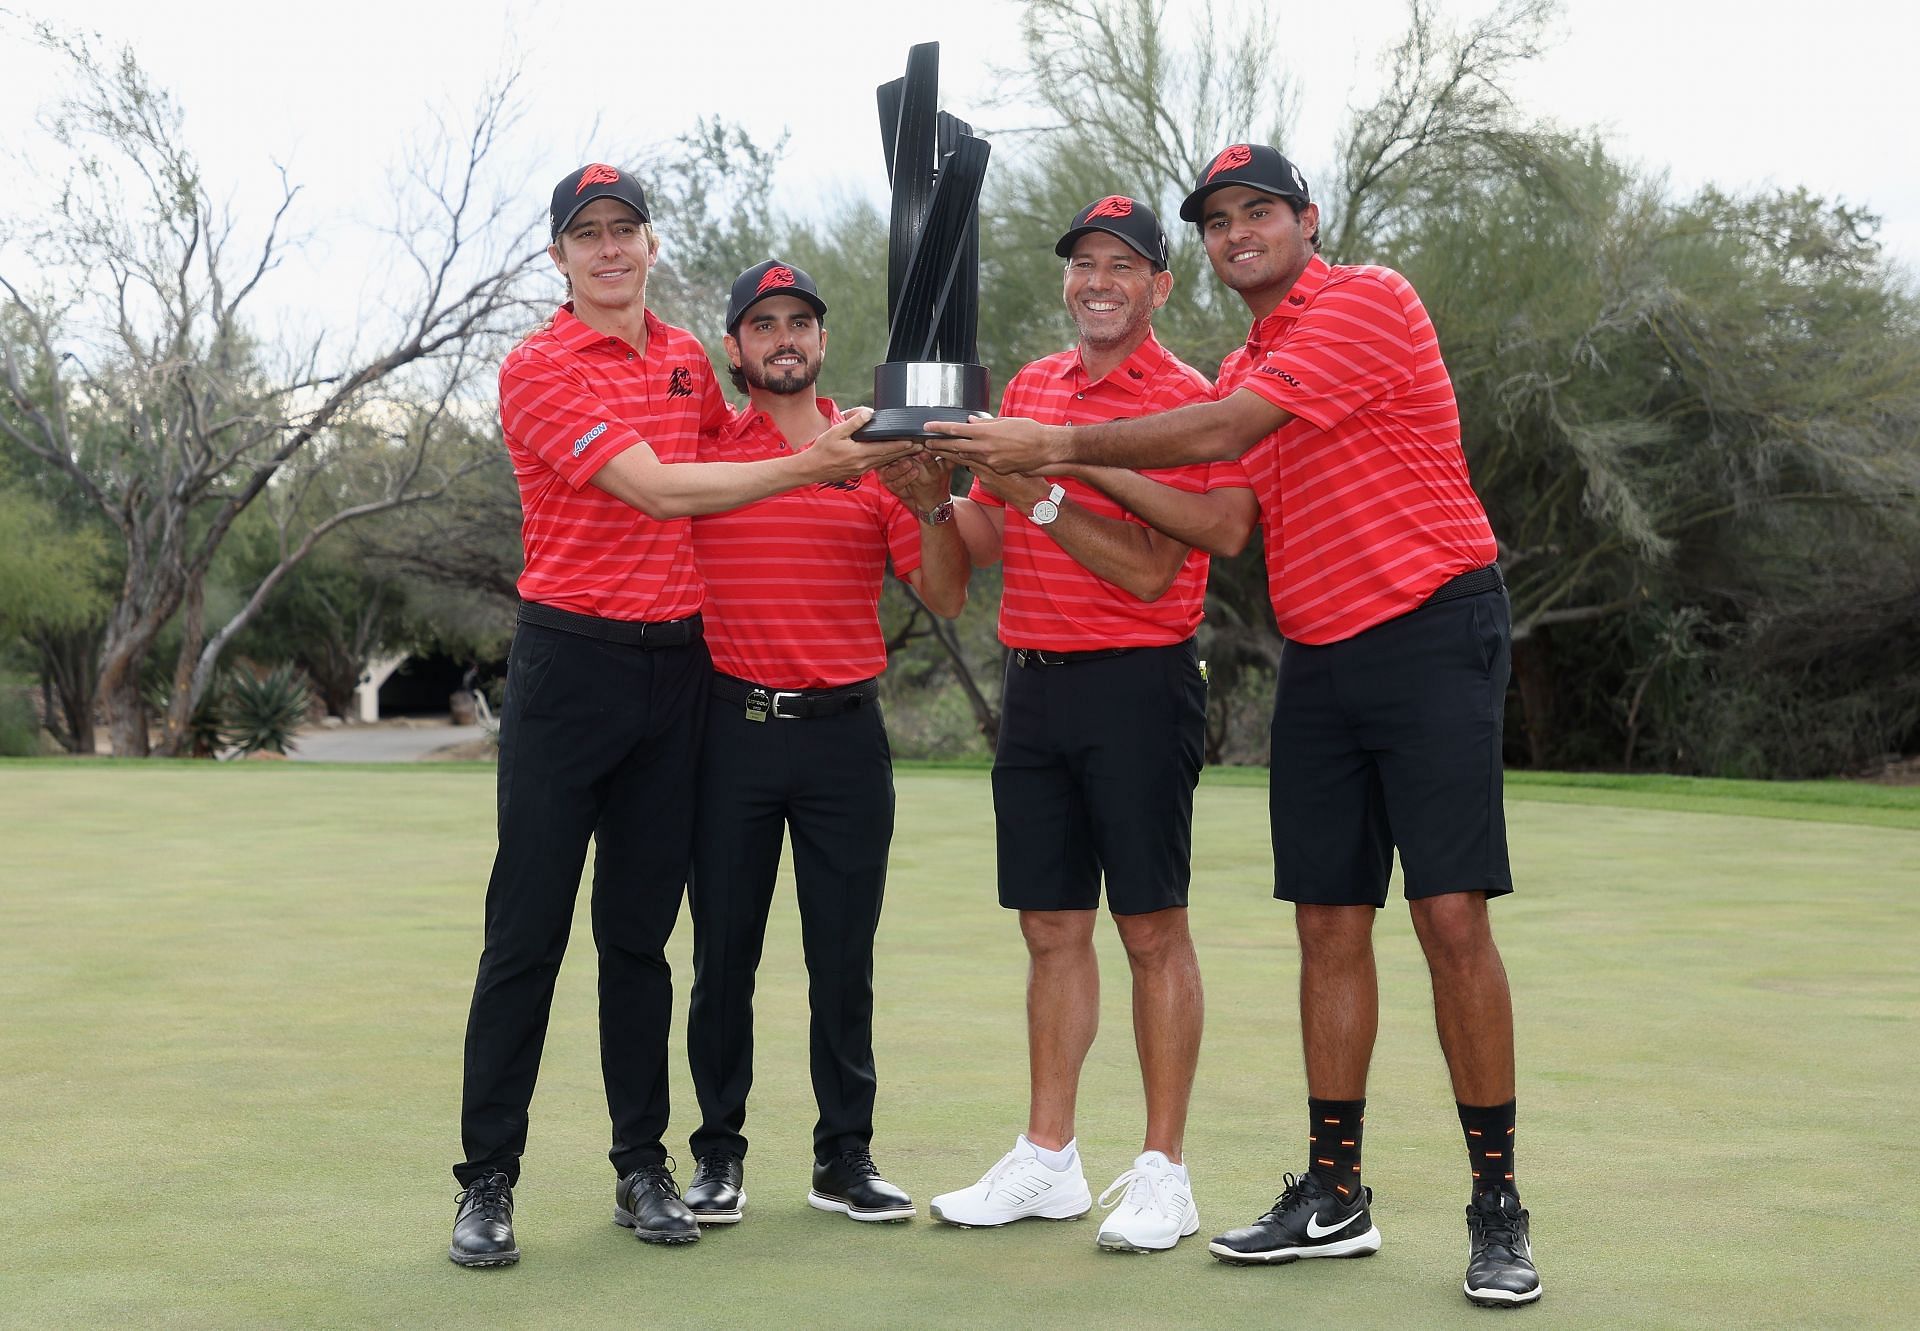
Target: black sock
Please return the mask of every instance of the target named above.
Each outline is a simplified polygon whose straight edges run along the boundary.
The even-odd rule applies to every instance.
[[[1329,1100],[1309,1097],[1309,1172],[1342,1197],[1351,1197],[1358,1191],[1361,1169],[1361,1147],[1365,1100]]]
[[[1483,1107],[1457,1103],[1458,1114],[1465,1134],[1475,1197],[1492,1192],[1503,1192],[1516,1198],[1514,1143],[1516,1100],[1509,1100],[1503,1104]]]

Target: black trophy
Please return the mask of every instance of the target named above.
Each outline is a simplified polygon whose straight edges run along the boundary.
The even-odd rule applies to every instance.
[[[988,371],[975,362],[978,315],[978,201],[990,147],[967,123],[937,108],[938,42],[911,47],[905,76],[878,87],[880,119],[892,194],[888,277],[889,339],[885,362],[875,368],[874,418],[855,435],[861,440],[893,440],[922,437],[927,420],[965,421],[971,413],[988,411]]]

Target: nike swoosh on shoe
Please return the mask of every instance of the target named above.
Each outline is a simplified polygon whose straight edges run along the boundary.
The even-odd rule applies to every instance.
[[[1350,1226],[1357,1219],[1357,1215],[1350,1215],[1323,1229],[1319,1224],[1317,1215],[1311,1215],[1307,1218],[1306,1231],[1308,1238],[1316,1240],[1328,1237]]]

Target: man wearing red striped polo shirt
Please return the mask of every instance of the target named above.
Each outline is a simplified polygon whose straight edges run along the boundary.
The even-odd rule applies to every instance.
[[[1202,615],[1208,557],[1126,515],[1119,504],[1073,477],[1014,477],[980,469],[958,516],[975,562],[1003,561],[1000,637],[1010,649],[993,775],[1000,904],[1017,911],[1030,958],[1028,1001],[1031,1089],[1027,1132],[975,1185],[934,1199],[935,1216],[961,1226],[993,1226],[1028,1217],[1071,1219],[1092,1209],[1074,1128],[1078,1078],[1098,1025],[1098,979],[1093,933],[1102,883],[1133,974],[1135,1033],[1148,1105],[1144,1149],[1101,1199],[1118,1199],[1096,1237],[1105,1249],[1166,1250],[1197,1230],[1198,1216],[1183,1155],[1184,1128],[1202,1028],[1202,986],[1187,924],[1192,794],[1203,761],[1206,687],[1192,638]],[[1062,296],[1080,334],[1077,347],[1027,365],[1006,388],[1003,411],[1068,424],[1146,415],[1212,397],[1210,384],[1155,340],[1150,319],[1172,290],[1165,237],[1150,207],[1126,196],[1109,196],[1082,209],[1055,248],[1066,261]],[[1228,464],[1171,468],[1142,482],[1184,493],[1197,506],[1236,514],[1243,540],[1256,506],[1242,470]]]
[[[497,853],[486,896],[485,937],[467,1028],[461,1126],[465,1159],[453,1169],[462,1186],[449,1257],[464,1267],[499,1267],[519,1260],[512,1222],[513,1198],[548,1016],[589,840],[594,843],[593,924],[600,965],[601,1054],[617,1178],[615,1218],[649,1243],[697,1240],[699,1228],[677,1195],[661,1140],[668,1121],[667,1056],[672,984],[663,949],[677,917],[690,854],[694,771],[710,671],[699,612],[704,594],[691,552],[689,515],[733,507],[799,485],[845,481],[912,449],[860,445],[849,436],[868,416],[857,411],[803,452],[743,464],[695,461],[700,430],[720,427],[728,413],[699,342],[645,309],[646,279],[659,251],[642,186],[624,171],[595,162],[567,176],[552,192],[550,255],[572,299],[506,357],[500,369],[500,420],[521,492],[526,561],[500,730]]]
[[[877,678],[887,665],[877,606],[888,561],[933,612],[951,618],[963,609],[969,572],[966,550],[952,524],[946,472],[916,466],[907,504],[872,475],[797,489],[694,522],[694,549],[708,592],[705,622],[714,668],[698,788],[691,894],[695,975],[688,1024],[689,1062],[702,1116],[690,1144],[698,1166],[684,1200],[701,1223],[733,1223],[743,1217],[746,1106],[752,1079],[753,994],[785,834],[791,831],[796,895],[809,980],[811,1072],[817,1107],[811,1206],[865,1221],[902,1221],[915,1214],[911,1198],[882,1178],[870,1152],[876,1085],[872,1038],[873,954],[893,826],[894,788]],[[826,304],[806,271],[769,259],[740,273],[731,290],[725,344],[735,385],[748,393],[749,405],[726,426],[702,436],[701,457],[746,463],[793,454],[842,417],[834,402],[813,393],[826,351]]]
[[[1216,1238],[1209,1249],[1226,1262],[1256,1263],[1371,1254],[1381,1244],[1359,1176],[1365,1085],[1379,1015],[1371,932],[1398,849],[1412,918],[1429,964],[1441,1045],[1449,1066],[1473,1174],[1466,1295],[1477,1304],[1511,1307],[1541,1294],[1513,1172],[1514,1078],[1511,997],[1489,922],[1488,899],[1512,891],[1501,799],[1502,710],[1509,670],[1509,611],[1486,515],[1468,480],[1452,387],[1425,309],[1405,277],[1381,267],[1330,267],[1317,256],[1319,213],[1296,166],[1266,145],[1232,144],[1207,164],[1180,215],[1198,225],[1215,272],[1256,318],[1247,342],[1221,366],[1218,401],[1143,420],[1076,430],[1013,420],[929,431],[967,436],[937,445],[971,463],[1024,473],[1081,460],[1143,466],[1240,456],[1259,494],[1273,608],[1284,638],[1272,731],[1271,812],[1278,898],[1294,901],[1301,949],[1301,1007],[1309,1096],[1309,1167],[1256,1223]],[[1154,524],[1205,547],[1208,537],[1178,502],[1151,495],[1127,502]]]

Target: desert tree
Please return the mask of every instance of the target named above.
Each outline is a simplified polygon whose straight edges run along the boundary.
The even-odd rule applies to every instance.
[[[103,58],[88,41],[42,25],[34,30],[40,50],[63,65],[66,91],[43,120],[64,164],[63,183],[45,213],[16,224],[0,282],[8,306],[0,352],[0,435],[109,522],[124,568],[101,638],[98,687],[115,754],[140,755],[149,749],[141,673],[164,628],[181,625],[160,739],[161,752],[179,751],[225,645],[258,612],[277,584],[333,530],[368,515],[432,501],[474,463],[472,453],[443,447],[489,410],[486,377],[500,342],[528,324],[522,281],[541,249],[525,203],[490,183],[516,115],[512,79],[496,82],[461,126],[438,123],[396,169],[383,306],[365,311],[348,336],[317,335],[297,345],[275,337],[266,291],[291,249],[300,190],[283,172],[265,219],[249,229],[222,200],[188,145],[180,105],[125,51]],[[206,623],[206,576],[237,519],[264,499],[298,515],[276,560],[224,624]],[[309,477],[352,455],[378,479],[344,506],[322,514],[300,500]],[[377,450],[354,446],[371,434],[382,439]]]

